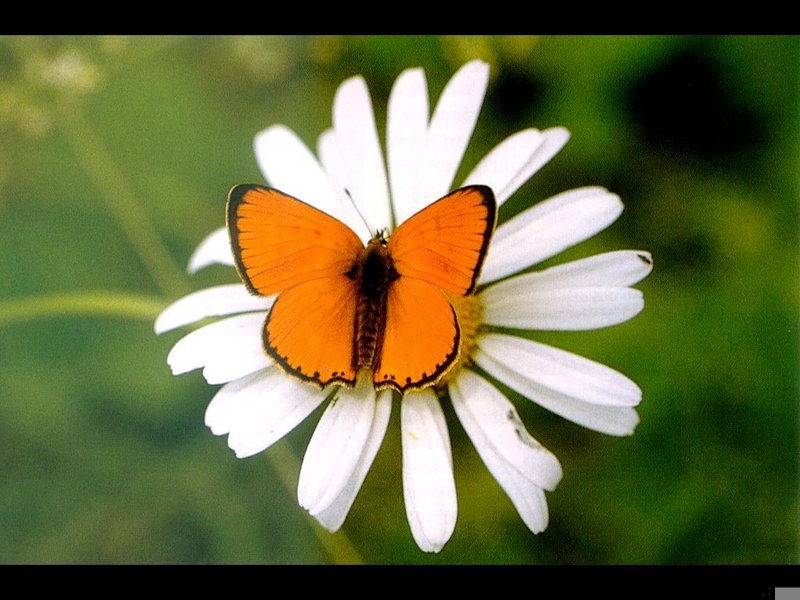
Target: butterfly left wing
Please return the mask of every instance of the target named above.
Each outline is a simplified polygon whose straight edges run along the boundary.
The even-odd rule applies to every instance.
[[[252,293],[263,295],[279,294],[268,315],[263,332],[264,350],[287,371],[303,379],[323,386],[335,381],[350,385],[355,384],[356,374],[353,366],[354,326],[358,287],[347,274],[364,246],[355,233],[338,220],[295,198],[276,190],[256,185],[238,185],[228,194],[227,221],[236,266],[245,284]]]
[[[493,232],[496,218],[496,203],[491,189],[485,186],[469,186],[455,191],[419,212],[403,223],[389,239],[389,252],[399,277],[389,285],[385,323],[380,357],[372,375],[376,386],[397,388],[401,392],[425,387],[440,380],[458,359],[460,345],[460,330],[456,314],[447,296],[463,296],[473,291]]]

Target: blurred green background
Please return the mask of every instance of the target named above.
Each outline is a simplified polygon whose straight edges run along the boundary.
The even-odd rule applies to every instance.
[[[796,563],[798,559],[798,168],[800,43],[791,37],[12,37],[0,38],[0,415],[0,563],[324,563],[361,560],[371,563]],[[196,372],[173,378],[164,359],[181,332],[155,337],[151,322],[160,309],[191,290],[237,280],[233,270],[215,266],[189,277],[184,268],[193,248],[207,233],[223,224],[226,193],[234,183],[262,181],[252,150],[253,135],[271,124],[284,123],[315,148],[317,135],[330,125],[332,97],[339,83],[352,74],[364,74],[381,124],[391,83],[405,67],[425,67],[433,102],[454,70],[473,57],[489,61],[492,79],[462,174],[501,139],[525,127],[566,126],[574,135],[567,147],[504,206],[500,220],[559,191],[598,184],[620,194],[627,209],[611,228],[548,263],[626,247],[652,251],[656,270],[641,284],[647,308],[631,322],[600,331],[538,334],[537,339],[600,361],[628,375],[642,387],[641,422],[633,437],[619,439],[585,430],[519,398],[514,399],[530,432],[560,458],[565,477],[549,496],[550,525],[544,534],[531,535],[482,463],[447,405],[460,509],[455,533],[440,555],[425,555],[413,543],[402,503],[398,406],[378,457],[341,532],[331,536],[317,528],[294,498],[299,464],[320,410],[269,451],[241,461],[203,425],[204,410],[215,390]]]

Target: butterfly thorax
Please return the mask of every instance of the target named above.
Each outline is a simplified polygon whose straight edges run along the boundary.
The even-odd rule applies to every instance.
[[[360,291],[356,312],[354,335],[353,367],[356,371],[364,367],[375,367],[377,359],[381,354],[388,293],[390,284],[399,277],[389,252],[386,238],[379,234],[369,242],[346,275],[357,283]]]

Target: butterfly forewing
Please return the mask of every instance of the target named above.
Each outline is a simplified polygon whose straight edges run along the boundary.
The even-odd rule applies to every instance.
[[[382,352],[373,374],[373,382],[380,387],[393,387],[402,392],[412,389],[419,389],[436,382],[447,371],[458,356],[460,333],[453,308],[442,291],[432,284],[425,281],[412,278],[401,277],[390,285],[388,293]]]
[[[238,185],[229,193],[227,222],[237,269],[251,292],[263,295],[270,295],[311,279],[342,274],[350,268],[354,259],[363,248],[363,244],[355,233],[337,219],[297,199],[276,190],[255,185]]]
[[[455,191],[417,213],[400,225],[389,241],[389,249],[399,275],[428,281],[450,294],[457,296],[465,295],[474,290],[495,224],[496,214],[496,203],[491,189],[485,186],[469,186]]]
[[[288,371],[306,380],[314,381],[321,385],[336,381],[352,385],[356,381],[353,366],[354,324],[358,290],[356,283],[346,276],[363,249],[363,245],[355,233],[338,220],[297,199],[276,190],[255,185],[238,185],[230,191],[228,203],[228,227],[237,269],[250,291],[262,295],[279,294],[266,320],[263,334],[265,351]]]

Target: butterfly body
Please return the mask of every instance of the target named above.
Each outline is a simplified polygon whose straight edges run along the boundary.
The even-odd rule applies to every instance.
[[[386,318],[387,299],[390,285],[399,278],[384,238],[379,234],[371,240],[359,257],[348,275],[356,284],[360,292],[358,296],[354,329],[355,348],[353,354],[353,368],[357,371],[362,368],[374,368],[376,361],[380,357],[383,338],[383,324]]]
[[[278,294],[266,320],[263,333],[264,351],[289,373],[322,386],[335,383],[353,386],[361,370],[371,370],[375,388],[393,388],[402,392],[435,384],[449,371],[460,353],[460,326],[450,298],[472,293],[494,228],[496,207],[492,191],[483,185],[458,189],[405,221],[391,236],[378,233],[366,245],[342,222],[297,199],[276,190],[255,185],[238,185],[229,192],[228,226],[237,270],[251,293],[262,295]]]

